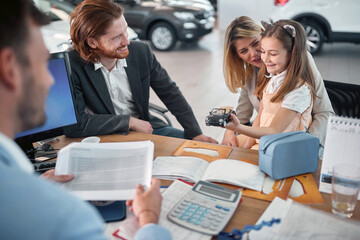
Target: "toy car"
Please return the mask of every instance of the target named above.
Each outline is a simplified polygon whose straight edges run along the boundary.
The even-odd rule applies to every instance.
[[[221,108],[214,108],[209,112],[210,114],[206,117],[205,122],[207,126],[218,126],[225,127],[227,123],[231,121],[231,114],[235,114],[235,112],[230,108],[223,107]]]

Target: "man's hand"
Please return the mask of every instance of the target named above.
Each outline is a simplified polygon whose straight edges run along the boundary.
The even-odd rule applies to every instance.
[[[71,175],[55,175],[55,169],[52,169],[45,172],[41,175],[41,177],[52,180],[52,181],[56,182],[60,182],[62,183],[71,181],[74,177],[71,173]]]
[[[230,130],[226,130],[224,134],[224,136],[221,144],[224,145],[238,147],[237,139],[236,136],[235,132],[234,132]]]
[[[141,227],[149,223],[158,223],[161,207],[162,197],[160,193],[160,180],[153,178],[152,180],[152,184],[149,190],[145,192],[143,186],[139,184],[136,189],[136,194],[133,200],[126,201],[126,205],[130,207],[130,212],[131,210],[138,219],[140,227]]]
[[[133,131],[145,133],[152,134],[153,130],[153,129],[150,123],[146,121],[141,120],[130,116],[129,125],[130,130],[134,130]]]
[[[197,136],[192,139],[192,140],[204,142],[214,143],[218,144],[218,142],[214,139],[210,137],[206,136],[202,134],[201,134]]]

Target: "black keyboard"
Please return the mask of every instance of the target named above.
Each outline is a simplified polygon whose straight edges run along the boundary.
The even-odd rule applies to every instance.
[[[33,164],[34,168],[35,171],[41,173],[42,173],[51,169],[54,169],[56,165],[56,160],[51,160],[53,161],[48,161],[36,163]]]

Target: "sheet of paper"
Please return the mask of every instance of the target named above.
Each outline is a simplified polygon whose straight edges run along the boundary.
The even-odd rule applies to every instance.
[[[154,160],[152,173],[154,178],[155,177],[162,179],[175,180],[179,178],[192,182],[197,182],[200,178],[209,164],[206,160],[194,157],[168,157],[158,157]]]
[[[170,230],[171,233],[174,240],[187,240],[192,239],[203,240],[207,240],[211,239],[211,236],[193,231],[180,226],[168,220],[167,215],[171,210],[176,203],[190,190],[191,190],[192,186],[177,180],[172,184],[170,186],[163,194],[163,200],[161,214],[159,224]]]
[[[137,184],[142,184],[149,188],[151,180],[152,163],[154,147],[153,143],[149,141],[141,142],[117,143],[79,143],[73,144],[61,150],[58,157],[55,174],[74,174],[74,179],[63,185],[76,195],[85,200],[125,200],[132,199],[135,194]]]
[[[324,239],[329,240],[348,240],[359,239],[360,233],[359,222],[349,220],[345,220],[328,213],[323,212],[319,210],[316,210],[294,202],[290,207],[287,215],[283,220],[278,235],[282,237],[277,239],[286,239],[290,240],[295,239],[305,239],[320,240]]]
[[[359,222],[351,220],[340,218],[329,213],[314,209],[304,205],[295,202],[290,199],[286,201],[278,198],[275,198],[260,218],[257,223],[258,224],[264,220],[268,221],[274,218],[280,218],[281,222],[270,227],[264,227],[257,231],[250,231],[250,239],[255,240],[289,240],[302,239],[323,240],[321,239],[332,240],[343,239],[347,240],[358,239],[360,234]]]
[[[338,163],[348,163],[360,165],[360,149],[359,145],[360,141],[360,120],[342,117],[335,116],[331,116],[328,121],[327,132],[325,144],[324,149],[324,154],[321,171],[320,179],[319,190],[323,192],[330,193],[332,192],[331,186],[331,182],[332,170],[333,166]],[[360,192],[358,198],[360,201]]]
[[[174,181],[162,194],[163,198],[159,224],[164,227],[168,229],[171,233],[174,240],[187,240],[191,239],[202,240],[207,240],[211,239],[211,236],[192,231],[178,225],[172,222],[167,219],[167,215],[173,207],[173,206],[193,187],[189,185],[180,181]],[[136,218],[132,216],[131,217],[120,223],[119,229],[115,231],[116,235],[123,238],[128,240],[133,239],[138,229],[138,223]]]
[[[265,174],[260,170],[258,166],[244,162],[236,160],[226,159],[212,161],[201,178],[203,180],[226,183],[231,184],[242,187],[252,189],[257,191],[261,191],[264,183],[265,178]]]
[[[278,197],[275,197],[275,198],[272,202],[264,212],[262,216],[259,219],[256,224],[260,224],[263,221],[269,221],[273,218],[278,218],[282,219],[285,217],[289,210],[291,203],[292,205],[292,200],[288,200],[288,201],[282,199]],[[251,240],[274,240],[277,235],[280,229],[280,224],[273,224],[273,226],[269,227],[265,226],[259,231],[251,231],[249,234]]]

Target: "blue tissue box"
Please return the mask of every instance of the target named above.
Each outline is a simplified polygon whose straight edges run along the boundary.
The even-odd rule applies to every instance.
[[[306,132],[298,131],[291,132],[262,136],[259,142],[259,168],[271,177],[276,180],[302,174],[316,171],[318,165],[318,161],[319,139]]]

